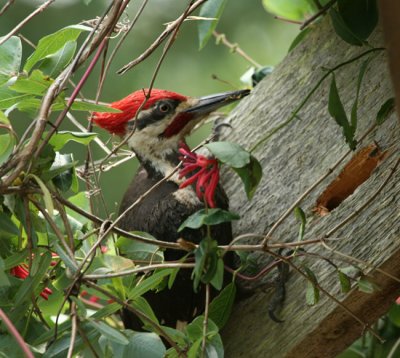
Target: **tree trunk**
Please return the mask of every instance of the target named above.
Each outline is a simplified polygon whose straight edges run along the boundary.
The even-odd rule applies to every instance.
[[[337,225],[351,214],[356,215],[331,234],[338,241],[327,241],[328,245],[345,254],[365,261],[396,276],[400,277],[400,210],[400,170],[392,171],[399,156],[399,124],[394,113],[381,125],[372,130],[358,146],[331,172],[332,167],[348,150],[341,129],[328,113],[328,97],[331,78],[329,75],[294,119],[254,151],[263,168],[263,179],[252,201],[247,201],[240,180],[231,172],[227,173],[224,185],[230,199],[231,210],[240,214],[241,218],[234,228],[236,235],[248,233],[265,234],[287,209],[324,174],[330,173],[299,205],[307,215],[307,222],[304,240],[323,238]],[[306,305],[306,279],[292,269],[287,285],[287,296],[281,315],[285,321],[279,325],[268,318],[268,303],[272,293],[258,288],[253,296],[237,304],[223,335],[227,357],[333,357],[344,349],[363,333],[365,327],[338,305],[321,292],[320,301],[312,307]],[[286,59],[243,100],[229,118],[233,129],[225,138],[250,148],[271,130],[287,120],[299,104],[303,101],[326,71],[370,49],[347,45],[334,33],[329,18],[325,19],[315,26],[306,39],[287,55]],[[400,295],[400,283],[364,264],[357,264],[379,284],[380,290],[370,294],[363,293],[354,288],[347,295],[341,294],[337,272],[326,261],[309,257],[307,263],[318,279],[319,284],[338,299],[364,322],[371,323],[384,314],[396,296]],[[374,57],[370,63],[362,83],[359,100],[357,140],[374,124],[380,106],[393,95],[384,51],[371,52]],[[338,90],[348,117],[356,96],[357,80],[361,63],[369,57],[365,56],[335,71]],[[292,212],[272,235],[271,243],[297,241],[300,223]],[[342,181],[336,183],[322,199],[318,199],[356,153],[367,146],[371,148],[363,158],[346,169],[351,171],[341,175]],[[342,268],[350,265],[320,244],[305,246],[306,252],[314,252],[329,258]],[[348,190],[342,188],[367,172],[368,179],[343,201],[335,196],[345,196]],[[375,47],[383,46],[381,30],[377,29],[368,41]],[[322,217],[315,209],[317,201],[329,207],[339,205]],[[271,258],[266,254],[254,254],[262,268]],[[379,164],[370,175],[367,162],[371,159]],[[261,239],[247,239],[239,243],[259,244]],[[374,196],[387,177],[387,184]]]

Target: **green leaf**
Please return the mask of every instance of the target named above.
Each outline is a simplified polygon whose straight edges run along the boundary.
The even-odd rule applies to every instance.
[[[379,288],[378,285],[369,279],[365,276],[363,276],[359,278],[358,283],[357,281],[359,291],[370,294],[375,292],[380,289]]]
[[[118,249],[119,248],[124,255],[125,256],[132,260],[147,261],[157,262],[161,262],[165,259],[163,253],[160,249],[159,246],[141,242],[134,240],[128,239],[124,237],[119,237],[115,245]],[[134,231],[130,233],[151,239],[156,240],[153,236],[147,233],[138,231]]]
[[[240,219],[240,216],[234,213],[217,208],[210,209],[202,209],[196,212],[190,216],[182,223],[178,229],[178,232],[181,232],[185,227],[195,229],[199,228],[204,225],[216,225],[220,224],[224,222],[229,222]]]
[[[363,79],[368,66],[372,59],[372,57],[370,57],[361,64],[358,77],[357,83],[356,96],[352,107],[351,114],[351,125],[355,133],[357,126],[357,121],[358,121],[357,117],[358,103],[360,90],[362,82]]]
[[[98,134],[90,132],[85,133],[81,132],[59,131],[52,136],[49,141],[49,144],[53,146],[54,150],[57,151],[61,150],[64,146],[64,145],[70,141],[73,141],[87,146]]]
[[[222,290],[218,296],[214,298],[209,307],[209,318],[211,318],[214,323],[218,326],[220,330],[224,327],[228,320],[231,314],[236,295],[236,285],[232,282]]]
[[[336,9],[332,8],[331,8],[329,12],[332,22],[334,28],[337,35],[343,40],[348,43],[352,45],[358,46],[362,46],[364,43],[347,25],[341,15]]]
[[[263,0],[262,3],[265,9],[269,12],[279,17],[290,20],[299,21],[305,20],[308,17],[317,11],[317,8],[313,0],[295,0],[297,1],[289,0]]]
[[[314,273],[306,266],[303,266],[303,267],[308,278],[307,283],[306,296],[306,300],[307,304],[311,306],[319,302],[320,294],[319,290],[317,286],[318,282],[316,277]]]
[[[77,269],[77,265],[75,261],[65,252],[63,247],[57,242],[54,245],[54,249],[59,256],[61,260],[67,268],[71,270],[72,273],[75,273]]]
[[[8,109],[14,105],[20,102],[29,98],[33,98],[33,96],[28,94],[24,94],[18,93],[8,88],[7,86],[3,85],[0,89],[0,109]]]
[[[253,197],[262,177],[262,167],[258,161],[255,157],[251,155],[250,158],[250,162],[242,168],[232,168],[240,177],[244,185],[245,190],[248,200],[251,200]]]
[[[54,161],[48,172],[43,172],[42,177],[44,180],[48,180],[52,179],[53,184],[62,191],[66,191],[70,189],[73,181],[73,177],[75,174],[74,166],[79,162],[73,160],[73,154],[70,153],[66,154],[61,154],[58,152],[56,152],[56,156]]]
[[[288,50],[288,52],[290,52],[298,45],[303,41],[312,30],[312,28],[311,27],[307,27],[300,31],[299,33],[292,42]]]
[[[29,77],[22,76],[18,77],[17,81],[11,86],[9,86],[10,89],[19,93],[38,95],[40,96],[43,95],[52,83],[53,81],[50,77],[46,76],[39,70],[34,70]]]
[[[4,78],[7,78],[15,76],[18,74],[21,62],[22,54],[22,46],[20,38],[16,36],[13,36],[0,46],[0,75],[4,75]],[[0,85],[2,84],[0,80]]]
[[[376,123],[379,125],[383,124],[386,120],[393,112],[395,109],[395,98],[393,97],[391,98],[390,98],[386,101],[384,103],[380,108],[377,114],[376,119]]]
[[[129,343],[128,345],[118,345],[112,342],[112,357],[125,358],[160,358],[165,357],[166,349],[161,339],[158,335],[154,333],[140,332],[134,332],[130,330],[125,330],[124,334],[128,337]]]
[[[74,102],[71,107],[72,110],[81,111],[94,111],[98,112],[117,113],[121,113],[121,110],[116,109],[111,107],[107,105],[100,104],[96,104],[91,102],[79,101],[74,101]]]
[[[55,53],[49,55],[45,57],[43,61],[38,67],[38,69],[48,76],[54,78],[58,76],[61,72],[71,61],[75,53],[77,45],[76,41],[68,41],[62,48]]]
[[[224,260],[223,262],[222,258],[218,258],[217,261],[217,266],[216,271],[214,275],[210,281],[210,283],[215,289],[220,290],[221,290],[224,280]]]
[[[233,168],[241,168],[245,166],[250,163],[251,154],[239,145],[235,143],[220,141],[222,142],[214,142],[206,144],[205,147],[210,150],[215,157],[220,161],[228,165]]]
[[[19,229],[18,228],[8,215],[2,212],[0,212],[0,237],[2,238],[19,237],[20,233]]]
[[[4,134],[0,135],[0,165],[8,160],[9,157],[12,153],[14,149],[15,144],[15,137],[10,134]]]
[[[192,273],[194,291],[198,292],[197,291],[200,281],[206,284],[211,282],[211,281],[217,273],[219,256],[218,253],[218,245],[217,241],[209,238],[206,238],[201,241],[199,245],[196,249],[194,253],[195,257],[195,266]]]
[[[294,210],[294,212],[295,216],[300,223],[298,238],[298,241],[302,241],[304,237],[305,230],[306,224],[306,217],[304,212],[300,207],[296,207]]]
[[[24,67],[24,71],[29,72],[36,63],[52,54],[56,54],[59,50],[63,48],[67,42],[76,40],[82,31],[89,31],[93,30],[89,27],[79,25],[73,25],[64,28],[50,35],[44,37],[40,39],[36,49],[33,53],[27,60]]]
[[[328,109],[330,114],[335,120],[337,124],[341,127],[347,143],[352,150],[354,150],[356,146],[356,142],[354,139],[355,129],[349,124],[347,116],[340,98],[338,91],[334,74],[333,73],[330,87]]]
[[[40,188],[43,194],[43,198],[48,214],[52,217],[53,217],[54,211],[54,207],[51,195],[48,189],[41,179],[37,176],[31,173],[31,174],[27,175],[32,178],[36,181]]]
[[[14,301],[15,303],[15,307],[17,307],[25,301],[30,299],[32,294],[38,287],[46,273],[49,267],[50,263],[52,259],[50,252],[47,251],[39,255],[35,255],[33,260],[34,264],[38,263],[37,264],[38,269],[34,275],[34,276],[29,275],[24,281],[16,293]]]
[[[115,302],[108,304],[96,312],[91,316],[94,319],[101,319],[107,317],[116,312],[120,310],[122,307],[121,305]]]
[[[341,288],[341,290],[343,293],[347,293],[351,289],[351,285],[350,278],[343,272],[339,269],[337,272]]]
[[[353,34],[355,34],[359,39],[366,40],[375,28],[378,22],[378,9],[377,5],[376,0],[338,0],[338,10],[343,20],[343,21]]]
[[[393,324],[398,327],[400,327],[400,305],[398,304],[393,304],[388,313],[388,317]]]
[[[4,261],[4,269],[7,270],[8,270],[24,262],[27,257],[28,253],[28,251],[29,250],[25,249],[21,251],[13,254],[12,255],[7,257]],[[0,220],[0,227],[2,227],[1,218]]]
[[[141,296],[150,290],[154,289],[163,281],[164,277],[165,277],[171,274],[173,270],[171,269],[163,269],[156,272],[154,273],[149,277],[144,280],[138,285],[129,291],[128,296],[129,299],[134,299],[140,296]]]
[[[100,321],[101,322],[90,321],[89,324],[91,326],[95,329],[101,334],[108,338],[110,340],[116,343],[120,344],[125,345],[129,344],[129,341],[127,337],[122,333],[118,330],[110,326],[105,323]]]
[[[153,321],[159,325],[159,322],[155,314],[150,305],[145,298],[144,298],[140,296],[140,297],[135,298],[135,300],[131,301],[131,305],[136,309],[143,313]],[[143,320],[144,325],[151,330],[153,326],[151,326],[147,321]]]
[[[206,45],[212,35],[215,28],[227,2],[227,0],[208,0],[201,8],[199,16],[210,19],[211,20],[202,20],[198,22],[199,47],[200,50]]]

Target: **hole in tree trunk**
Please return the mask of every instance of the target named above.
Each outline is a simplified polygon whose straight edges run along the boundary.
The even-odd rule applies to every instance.
[[[315,212],[321,216],[327,215],[330,212],[336,208],[348,197],[363,183],[369,178],[374,170],[386,155],[387,151],[381,151],[377,144],[374,143],[359,150],[346,165],[338,176],[338,177],[333,180],[317,200],[315,209]]]

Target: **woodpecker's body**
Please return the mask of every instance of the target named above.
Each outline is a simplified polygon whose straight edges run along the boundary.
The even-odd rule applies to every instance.
[[[128,140],[128,144],[135,152],[141,164],[141,168],[131,183],[122,201],[120,208],[120,214],[131,206],[135,201],[160,180],[170,175],[179,162],[179,144],[198,122],[216,108],[248,95],[248,91],[241,91],[195,99],[186,97],[175,93],[159,90],[153,90],[149,99],[133,123],[138,108],[145,99],[142,91],[135,92],[121,101],[113,103],[112,106],[124,112],[116,114],[95,114],[94,121],[111,132],[124,136],[131,128],[135,130]],[[179,190],[179,187],[187,177],[181,178],[176,172],[146,196],[141,202],[126,213],[118,225],[126,231],[144,231],[163,241],[176,242],[179,238],[196,243],[200,242],[206,235],[205,229],[186,229],[178,234],[177,229],[186,218],[204,207],[204,201],[200,199],[192,185]],[[204,295],[202,291],[194,293],[190,270],[181,269],[171,290],[167,288],[160,292],[149,292],[144,296],[153,309],[161,324],[175,327],[178,321],[190,321],[204,310]],[[231,227],[229,223],[212,226],[211,236],[221,245],[228,244],[232,238]],[[228,200],[222,188],[218,185],[215,189],[214,202],[217,207],[228,210]],[[123,318],[126,328],[140,330],[143,324],[130,312],[124,311]],[[166,250],[164,256],[166,261],[179,260],[186,252],[174,250]],[[231,255],[227,255],[226,260],[230,260]]]

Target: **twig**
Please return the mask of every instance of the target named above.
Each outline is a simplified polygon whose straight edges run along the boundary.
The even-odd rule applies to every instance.
[[[4,14],[7,10],[14,2],[16,0],[8,0],[6,4],[1,8],[0,12],[0,16]]]
[[[71,315],[70,313],[71,321],[71,334],[70,343],[67,355],[67,358],[72,358],[76,339],[77,331],[77,315],[76,304],[73,300],[71,303]]]
[[[26,358],[35,358],[32,352],[31,352],[23,338],[13,324],[8,317],[0,307],[0,318],[4,323],[10,333],[14,338],[16,341],[18,345],[24,353]]]
[[[301,270],[290,260],[288,260],[284,257],[277,254],[272,251],[268,251],[269,254],[275,257],[280,259],[290,266],[297,272],[304,277],[313,284],[315,288],[316,288],[327,296],[327,297],[338,305],[359,323],[361,324],[363,328],[367,330],[381,342],[383,342],[383,340],[375,330],[368,324],[362,320],[350,309],[331,294],[326,290],[317,282],[311,281],[307,274]]]
[[[206,342],[208,330],[209,307],[210,301],[210,284],[206,284],[205,301],[205,308],[203,324],[203,328],[202,347],[202,358],[205,357],[206,346]]]
[[[348,262],[353,263],[355,262],[359,264],[364,265],[394,280],[395,281],[400,283],[400,278],[397,277],[383,270],[369,262],[354,257],[343,253],[333,248],[328,245],[327,244],[325,239],[321,239],[320,242],[323,247],[328,250],[332,253],[341,257],[347,261]]]
[[[321,77],[316,84],[307,95],[295,109],[289,117],[289,118],[276,127],[272,129],[265,135],[260,139],[251,147],[250,152],[254,152],[259,146],[265,142],[277,132],[295,119],[296,119],[299,112],[310,99],[325,79],[329,76],[335,71],[342,67],[352,63],[369,54],[374,52],[381,51],[385,50],[385,48],[372,48],[332,68],[326,71]]]
[[[83,277],[88,280],[106,279],[111,278],[126,276],[142,272],[148,272],[153,271],[157,269],[164,268],[192,268],[196,265],[193,263],[171,263],[168,262],[160,264],[153,264],[151,265],[138,267],[130,270],[126,270],[118,272],[105,274],[94,274],[84,275]]]
[[[175,249],[184,250],[179,244],[165,241],[149,239],[149,238],[142,236],[133,234],[115,226],[112,229],[112,231],[119,235],[123,236],[127,238],[150,244],[152,244],[167,248]],[[89,213],[53,192],[52,194],[55,196],[56,200],[60,201],[64,205],[68,207],[72,210],[85,217],[91,221],[98,224],[103,224],[104,220],[90,213]]]
[[[34,11],[31,13],[22,21],[10,31],[7,35],[3,36],[0,40],[0,46],[4,43],[15,34],[25,25],[37,15],[43,11],[56,0],[48,0],[44,3]],[[5,8],[3,7],[2,11]]]
[[[337,0],[332,0],[325,5],[326,6],[320,7],[319,6],[319,11],[303,22],[301,26],[300,25],[300,30],[302,30],[313,22],[319,17],[324,14],[335,4]]]
[[[262,68],[262,65],[257,62],[253,59],[238,46],[238,44],[235,44],[228,41],[225,34],[218,33],[217,31],[213,31],[213,35],[216,39],[216,43],[219,44],[220,42],[227,47],[234,53],[236,53],[242,57],[247,61],[249,62],[257,68]]]
[[[132,68],[143,61],[155,51],[160,45],[168,36],[169,34],[173,32],[176,27],[183,21],[185,17],[193,12],[201,5],[208,0],[198,0],[186,11],[186,16],[183,14],[178,18],[174,21],[170,23],[157,39],[137,58],[125,65],[116,72],[121,75],[125,73]]]
[[[101,91],[103,87],[107,72],[108,72],[111,64],[117,52],[136,23],[139,17],[142,13],[144,9],[148,2],[148,0],[144,0],[141,5],[133,20],[132,21],[127,30],[122,36],[113,50],[109,58],[105,67],[104,72],[105,75],[101,77],[100,83],[99,86],[99,91]]]
[[[149,317],[141,311],[136,309],[118,297],[110,293],[103,288],[95,284],[88,280],[84,280],[85,284],[86,285],[98,291],[122,306],[126,309],[130,311],[138,317],[143,320],[150,324],[154,329],[159,334],[164,337],[169,344],[175,349],[178,354],[183,354],[183,352],[172,339],[163,328],[156,323]]]

